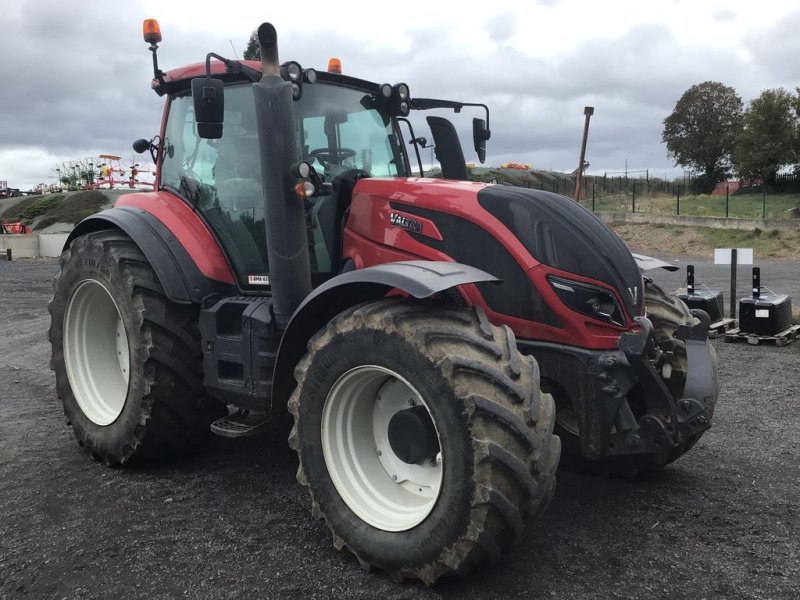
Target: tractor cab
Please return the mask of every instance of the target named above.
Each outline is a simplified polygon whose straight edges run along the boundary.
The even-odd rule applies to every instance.
[[[248,82],[230,81],[224,87],[224,120],[219,137],[203,137],[197,126],[197,112],[189,89],[172,93],[164,134],[159,185],[189,201],[205,218],[225,249],[241,284],[247,287],[269,273],[257,122],[251,86]],[[339,271],[342,220],[355,183],[359,178],[408,176],[408,161],[400,142],[394,119],[387,109],[373,100],[375,85],[349,78],[324,74],[314,85],[304,85],[302,96],[295,101],[297,154],[315,171],[318,188],[311,195],[299,190],[306,209],[312,276],[318,283]]]
[[[261,79],[261,64],[254,61],[233,61],[210,53],[208,61],[164,73],[156,69],[153,85],[156,92],[168,96],[168,107],[159,156],[159,186],[183,198],[200,213],[223,248],[243,290],[260,291],[269,279],[269,258],[266,244],[261,155],[252,84]],[[426,147],[427,139],[417,136],[408,118],[410,110],[453,109],[459,112],[463,106],[484,106],[429,99],[411,99],[407,84],[378,84],[335,72],[319,72],[290,62],[281,64],[280,75],[293,86],[296,152],[308,173],[308,184],[297,186],[297,194],[304,203],[312,281],[315,286],[336,274],[342,269],[341,247],[343,226],[356,181],[363,178],[405,177],[424,174],[419,147]],[[453,125],[443,117],[431,116],[427,119],[445,179],[468,179],[459,138]],[[486,121],[475,119],[474,132],[476,150],[483,159],[488,132]],[[407,136],[416,153],[416,165],[411,162],[403,137]],[[150,146],[142,143],[140,151]]]

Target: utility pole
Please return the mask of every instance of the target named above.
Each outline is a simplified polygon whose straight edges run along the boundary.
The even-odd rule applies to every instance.
[[[575,187],[574,198],[575,202],[579,201],[581,189],[582,177],[584,166],[586,146],[587,144],[590,119],[594,111],[594,107],[586,106],[584,109],[585,120],[578,168],[577,170]]]

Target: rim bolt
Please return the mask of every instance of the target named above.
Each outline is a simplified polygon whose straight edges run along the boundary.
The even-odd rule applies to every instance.
[[[409,406],[413,406],[412,407],[417,405],[417,401],[415,399],[411,398],[408,402]]]
[[[379,450],[377,450],[377,454],[378,456],[382,456],[382,452],[379,448]]]
[[[392,475],[392,479],[395,481],[397,481],[398,478],[397,475]]]

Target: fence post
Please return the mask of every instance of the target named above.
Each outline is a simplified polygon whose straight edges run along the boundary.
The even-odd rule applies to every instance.
[[[762,219],[766,219],[766,186],[762,185],[762,192],[763,196],[762,203]]]
[[[679,217],[680,213],[680,187],[678,187],[677,192],[677,214]]]
[[[727,219],[729,216],[729,184],[726,183],[726,190],[725,211],[725,218]]]
[[[634,178],[633,182],[632,193],[632,212],[635,213],[636,211],[636,181]]]

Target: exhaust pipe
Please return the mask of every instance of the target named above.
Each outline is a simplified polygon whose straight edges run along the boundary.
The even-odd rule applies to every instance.
[[[298,161],[295,128],[295,119],[291,84],[280,77],[276,29],[269,23],[264,23],[257,29],[262,63],[262,77],[253,87],[260,150],[268,262],[274,316],[278,327],[285,328],[295,310],[312,289],[308,245],[303,201],[293,191],[295,179],[291,174],[291,166]]]

